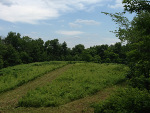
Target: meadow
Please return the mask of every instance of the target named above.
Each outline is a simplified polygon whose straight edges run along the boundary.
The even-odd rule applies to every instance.
[[[121,82],[125,80],[125,76],[124,75],[128,69],[128,67],[124,65],[120,64],[107,64],[87,63],[76,63],[64,73],[62,74],[53,81],[47,85],[42,87],[39,87],[34,90],[29,91],[26,95],[21,98],[18,103],[18,106],[23,107],[48,107],[53,106],[51,107],[59,106],[84,97],[92,95],[99,91],[103,90],[105,88],[112,86]]]
[[[40,62],[42,63],[36,62],[38,63],[24,64],[15,66],[1,69],[0,72],[0,93],[5,92],[9,90],[13,89],[24,84],[37,78],[38,77],[39,77],[49,72],[61,67],[65,66],[68,63],[66,62],[52,61],[54,62]]]

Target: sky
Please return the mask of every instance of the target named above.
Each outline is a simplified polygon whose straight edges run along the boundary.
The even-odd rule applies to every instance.
[[[111,17],[107,16],[100,12],[110,12],[108,13],[122,12],[123,10],[122,0],[0,0],[0,36],[5,37],[7,36],[8,32],[12,31],[13,32],[19,33],[23,36],[28,36],[34,39],[42,38],[45,41],[49,40],[58,39],[60,43],[66,42],[69,48],[71,48],[78,44],[83,44],[87,48],[92,46],[106,44],[110,45],[120,41],[111,31],[117,30],[117,25],[112,21]],[[133,15],[129,14],[125,14],[129,19],[133,19]]]

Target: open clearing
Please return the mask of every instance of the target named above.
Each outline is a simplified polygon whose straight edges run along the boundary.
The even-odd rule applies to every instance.
[[[119,85],[115,85],[109,86],[103,89],[98,92],[91,95],[88,95],[83,98],[74,100],[70,102],[64,104],[57,107],[37,107],[39,108],[30,107],[24,108],[26,107],[18,107],[18,102],[22,97],[26,95],[28,91],[36,89],[37,87],[41,87],[47,85],[53,81],[60,75],[62,76],[67,70],[72,69],[73,69],[74,65],[75,64],[70,64],[55,70],[49,73],[37,78],[36,79],[25,84],[12,90],[0,94],[0,113],[42,113],[40,112],[47,113],[86,113],[90,113],[94,112],[94,109],[90,106],[96,102],[98,102],[101,100],[103,100],[108,97],[111,93],[119,87],[121,86]]]

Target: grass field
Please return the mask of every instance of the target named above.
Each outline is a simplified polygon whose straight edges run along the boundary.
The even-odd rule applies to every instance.
[[[28,72],[32,73],[33,70],[36,75],[31,79],[20,85],[16,85],[12,90],[3,91],[3,93],[0,93],[0,113],[42,113],[40,112],[47,113],[84,113],[82,112],[89,113],[93,113],[95,109],[91,106],[96,102],[100,102],[98,101],[104,100],[117,89],[122,86],[118,84],[122,83],[125,79],[124,75],[128,69],[128,67],[124,65],[118,64],[98,64],[94,63],[74,62],[68,64],[68,62],[45,62],[41,63],[35,63],[16,66],[0,70],[1,78],[10,76],[14,76],[12,79],[5,79],[5,83],[9,84],[9,80],[10,82],[17,81],[20,76],[24,75],[24,78],[32,78],[32,74],[25,74]],[[16,79],[15,81],[15,74],[17,73]]]
[[[35,63],[19,65],[11,67],[5,68],[0,70],[0,93],[10,90],[22,85],[23,84],[35,79],[36,78],[51,71],[61,67],[67,64],[67,62],[61,62],[56,61],[52,62],[49,62]]]
[[[36,90],[33,90],[27,93],[27,95],[22,98],[19,102],[19,106],[28,107],[44,107],[57,106],[62,105],[67,103],[93,94],[109,86],[112,86],[124,80],[124,74],[127,70],[128,69],[125,65],[107,64],[86,63],[85,63],[76,63],[67,71],[51,83],[46,86],[36,88]]]

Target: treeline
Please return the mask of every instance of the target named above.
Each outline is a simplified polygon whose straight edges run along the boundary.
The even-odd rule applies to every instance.
[[[119,42],[113,45],[99,45],[91,47],[86,49],[83,44],[79,44],[72,48],[72,49],[67,47],[67,43],[65,42],[61,43],[60,44],[58,39],[49,40],[45,42],[40,38],[38,39],[33,39],[27,36],[23,36],[23,37],[18,33],[13,32],[9,32],[6,38],[0,38],[0,68],[4,68],[9,66],[13,66],[18,64],[25,63],[39,62],[48,61],[86,61],[90,62],[91,61],[101,63],[126,63],[126,56],[127,46],[123,45]]]

